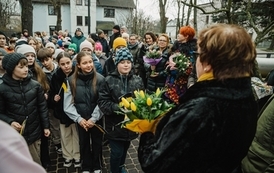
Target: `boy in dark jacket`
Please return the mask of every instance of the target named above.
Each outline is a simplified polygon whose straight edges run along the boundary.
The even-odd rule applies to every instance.
[[[34,161],[41,164],[40,157],[41,129],[44,129],[44,134],[47,138],[50,134],[47,104],[44,96],[44,92],[40,84],[36,81],[32,80],[28,73],[28,63],[27,59],[23,54],[17,53],[12,53],[4,56],[2,63],[3,68],[6,70],[6,73],[3,77],[3,82],[0,86],[0,119],[11,125],[14,129],[21,133],[25,139],[28,145],[29,149]]]

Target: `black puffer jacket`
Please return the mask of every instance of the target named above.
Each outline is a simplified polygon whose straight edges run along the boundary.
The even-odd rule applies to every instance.
[[[53,74],[51,81],[50,86],[49,98],[52,109],[53,107],[54,112],[54,116],[58,119],[59,119],[61,124],[65,124],[67,126],[74,123],[66,114],[64,111],[63,106],[64,94],[64,90],[65,89],[61,88],[63,83],[66,85],[67,84],[66,79],[67,77],[64,73],[61,68],[57,68],[59,69]],[[58,102],[54,101],[54,97],[58,94],[60,95],[60,99]],[[68,75],[68,77],[72,75],[74,71],[74,70]],[[71,68],[73,69],[75,68]]]
[[[143,83],[141,78],[135,75],[134,76],[132,71],[128,76],[121,76],[116,69],[113,73],[109,74],[106,78],[106,82],[104,86],[100,89],[99,93],[99,97],[98,104],[102,112],[104,113],[106,122],[106,129],[108,132],[107,136],[109,139],[118,140],[129,141],[137,137],[137,134],[128,130],[124,128],[121,128],[121,124],[118,124],[124,120],[124,115],[114,113],[119,110],[118,103],[119,105],[120,100],[119,98],[125,94],[129,93],[133,94],[134,91],[140,89],[144,89]]]
[[[3,77],[3,82],[0,86],[0,119],[10,124],[15,121],[21,124],[27,118],[25,131],[23,135],[28,144],[31,144],[40,138],[42,133],[41,129],[49,129],[49,124],[47,104],[44,95],[43,89],[40,84],[29,76],[22,81],[15,80],[9,75],[5,74]]]
[[[83,118],[87,120],[91,118],[91,115],[97,105],[97,102],[99,97],[99,93],[98,93],[105,81],[103,76],[98,73],[94,74],[94,72],[90,72],[92,73],[85,75],[81,73],[78,73],[78,78],[76,84],[76,91],[74,99],[74,103],[77,111],[81,116]],[[96,81],[97,79],[96,86],[96,90],[95,93],[92,86],[93,78],[94,80],[94,75],[96,75]],[[71,83],[72,75],[69,79],[70,83]],[[71,84],[69,85],[72,86]]]
[[[190,88],[182,98],[180,106],[177,111],[166,115],[158,124],[155,135],[150,132],[143,133],[141,136],[138,152],[139,161],[144,172],[149,173],[165,173],[169,172],[176,173],[231,173],[236,167],[240,165],[241,161],[245,156],[252,141],[256,130],[257,115],[258,111],[256,102],[252,91],[250,77],[235,79],[228,79],[223,82],[213,80],[197,82]]]

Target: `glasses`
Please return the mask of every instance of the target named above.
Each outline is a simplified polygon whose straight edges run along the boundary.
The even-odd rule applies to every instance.
[[[168,42],[165,40],[159,40],[157,41]]]

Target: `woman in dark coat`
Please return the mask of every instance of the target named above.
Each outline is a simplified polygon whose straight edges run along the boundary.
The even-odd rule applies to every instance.
[[[258,108],[252,91],[251,78],[250,78],[256,55],[256,51],[251,39],[245,29],[235,25],[218,24],[205,29],[199,34],[198,49],[200,53],[196,63],[196,68],[198,80],[186,93],[180,102],[177,110],[173,110],[160,121],[155,132],[149,131],[141,134],[138,152],[139,161],[144,172],[149,173],[183,172],[188,173],[230,173],[238,167],[247,152],[255,133]]]

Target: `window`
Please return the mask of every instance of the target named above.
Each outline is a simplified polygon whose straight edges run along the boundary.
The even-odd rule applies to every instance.
[[[76,0],[76,5],[82,5],[82,0]]]
[[[56,13],[55,9],[53,5],[48,5],[48,14],[51,15],[56,15]]]
[[[90,0],[85,0],[85,6],[88,6],[88,1]]]
[[[88,26],[88,16],[85,16],[85,26]]]
[[[82,16],[77,16],[77,26],[82,26],[83,25],[82,22]]]
[[[104,17],[113,18],[115,17],[115,9],[104,9]]]

